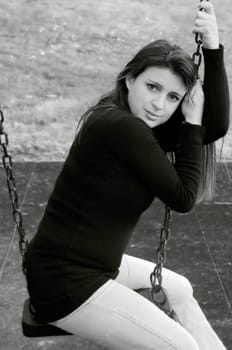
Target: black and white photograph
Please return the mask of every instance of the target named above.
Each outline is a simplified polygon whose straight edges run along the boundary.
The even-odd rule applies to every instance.
[[[231,97],[232,81],[231,0],[18,0],[0,0],[0,350],[232,350],[232,148]]]

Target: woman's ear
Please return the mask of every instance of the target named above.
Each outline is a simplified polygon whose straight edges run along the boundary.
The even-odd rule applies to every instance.
[[[135,79],[130,76],[126,76],[125,82],[128,90],[129,91],[132,84],[134,80]]]

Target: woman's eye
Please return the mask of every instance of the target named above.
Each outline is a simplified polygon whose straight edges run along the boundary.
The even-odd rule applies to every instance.
[[[153,91],[157,91],[158,90],[158,86],[155,85],[150,83],[147,83],[147,86],[149,90]]]
[[[180,101],[179,100],[179,97],[175,95],[170,95],[169,97],[171,101],[176,102]]]

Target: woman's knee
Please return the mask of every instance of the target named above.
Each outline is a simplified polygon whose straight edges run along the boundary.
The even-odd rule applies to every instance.
[[[193,294],[193,289],[191,284],[189,280],[184,276],[180,276],[179,283],[179,288],[181,292],[182,293],[180,293],[183,299],[189,299]]]
[[[172,304],[175,304],[182,303],[190,299],[193,295],[193,289],[191,284],[189,280],[185,277],[181,275],[177,274],[176,273],[176,278],[175,278],[164,286],[164,290],[165,288],[168,296],[168,297]]]

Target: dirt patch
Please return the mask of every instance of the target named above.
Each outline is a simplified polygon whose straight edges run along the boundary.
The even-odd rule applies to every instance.
[[[16,161],[30,160],[63,160],[67,153],[75,133],[77,120],[83,111],[112,86],[115,76],[131,56],[143,45],[158,38],[167,38],[178,43],[190,52],[194,50],[194,39],[191,31],[197,1],[183,0],[158,1],[154,0],[116,0],[102,0],[97,2],[93,0],[38,1],[34,0],[12,0],[8,2],[0,0],[1,38],[0,63],[1,69],[0,89],[1,95],[0,101],[6,119],[5,128],[10,138],[10,151]],[[219,24],[221,41],[225,46],[226,63],[230,86],[232,82],[232,64],[229,60],[232,53],[232,45],[230,40],[231,6],[230,0],[214,2]],[[227,161],[232,159],[231,130],[225,140],[223,156]]]

